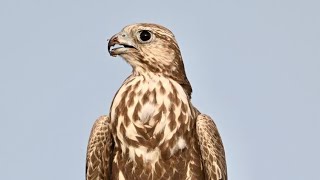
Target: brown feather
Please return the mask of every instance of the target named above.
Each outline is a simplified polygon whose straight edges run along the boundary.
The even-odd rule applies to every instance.
[[[205,171],[206,179],[215,180],[227,180],[227,169],[223,144],[217,128],[215,124],[212,119],[208,116],[203,114],[199,114],[197,118],[197,122],[196,126],[199,143],[200,146],[202,159]]]
[[[109,180],[111,170],[110,165],[112,161],[112,152],[113,146],[112,137],[110,133],[109,127],[110,119],[106,116],[102,116],[96,120],[92,128],[89,140],[87,149],[86,166],[86,180]]]

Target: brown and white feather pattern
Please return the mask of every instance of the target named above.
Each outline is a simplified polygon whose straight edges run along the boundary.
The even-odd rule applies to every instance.
[[[86,180],[104,180],[109,179],[111,173],[111,169],[110,165],[112,161],[112,154],[111,156],[113,146],[113,142],[110,130],[109,128],[110,120],[107,116],[102,116],[97,119],[92,128],[89,140],[87,149],[86,166]]]
[[[87,156],[87,180],[107,179],[154,180],[192,180],[196,179],[217,180],[227,180],[227,172],[224,152],[222,142],[217,129],[212,120],[207,116],[200,113],[190,102],[192,89],[185,72],[180,50],[172,32],[163,26],[153,24],[141,23],[127,26],[119,33],[110,38],[108,49],[112,56],[119,55],[132,66],[133,72],[124,82],[116,94],[111,105],[109,117],[104,116],[97,120],[92,131],[89,142]],[[123,47],[111,48],[117,44]]]
[[[206,177],[207,179],[218,180],[223,180],[227,179],[227,169],[225,161],[225,154],[224,149],[221,138],[218,131],[216,126],[213,121],[209,116],[203,114],[199,114],[197,118],[196,126],[199,143],[201,151],[202,159],[205,171]]]
[[[135,177],[139,179],[196,179],[202,177],[200,157],[200,153],[195,136],[195,119],[192,115],[189,103],[188,98],[183,89],[178,83],[159,74],[148,73],[139,75],[133,75],[126,80],[115,97],[111,107],[111,127],[115,142],[115,158],[112,168],[116,170],[114,174],[118,174],[115,178],[122,176],[126,179],[130,177]]]

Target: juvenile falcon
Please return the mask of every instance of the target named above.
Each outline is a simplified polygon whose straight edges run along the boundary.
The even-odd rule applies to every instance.
[[[216,126],[210,117],[199,112],[191,103],[191,96],[192,88],[186,76],[181,54],[173,33],[165,27],[156,24],[140,23],[127,26],[120,32],[111,37],[108,44],[108,50],[111,56],[120,56],[132,66],[132,73],[124,82],[116,94],[111,105],[109,116],[102,116],[95,123],[92,129],[87,150],[86,175],[86,180],[161,180],[197,180],[227,180],[227,169],[223,145]]]

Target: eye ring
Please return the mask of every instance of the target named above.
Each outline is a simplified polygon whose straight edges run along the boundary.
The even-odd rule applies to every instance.
[[[141,43],[147,43],[151,41],[153,37],[153,35],[150,31],[146,30],[141,30],[138,34],[138,38]]]

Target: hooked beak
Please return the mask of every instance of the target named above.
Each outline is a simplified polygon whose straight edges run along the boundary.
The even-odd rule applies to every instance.
[[[108,51],[111,56],[115,56],[127,53],[137,49],[134,45],[134,43],[132,39],[125,33],[123,32],[119,32],[121,33],[116,34],[110,38],[109,42],[108,43]]]

